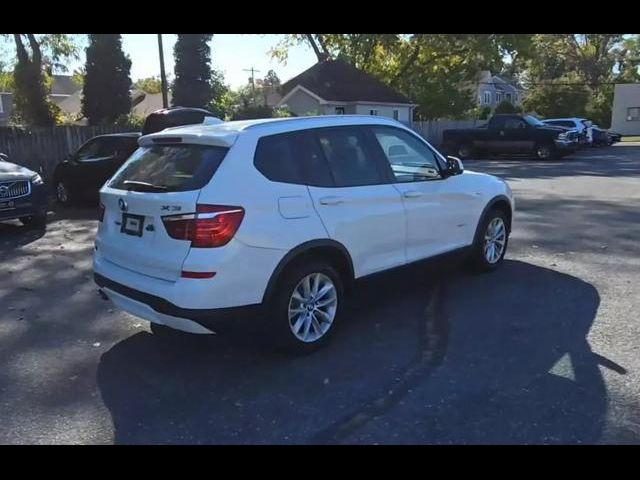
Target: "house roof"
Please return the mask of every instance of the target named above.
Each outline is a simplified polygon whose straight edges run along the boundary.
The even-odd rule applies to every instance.
[[[64,75],[52,75],[53,79],[50,93],[53,95],[72,95],[82,89],[82,87],[73,81],[72,76]]]
[[[281,88],[284,97],[299,85],[312,92],[326,101],[353,102],[361,101],[366,102],[394,103],[401,104],[411,104],[410,99],[371,75],[354,67],[348,63],[341,60],[336,59],[322,61],[284,83]]]

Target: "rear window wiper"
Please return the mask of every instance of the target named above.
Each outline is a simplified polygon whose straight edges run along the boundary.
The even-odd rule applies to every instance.
[[[167,186],[161,185],[156,185],[151,183],[139,181],[133,181],[127,180],[123,182],[124,187],[128,190],[140,191],[153,192],[162,192],[170,190]]]

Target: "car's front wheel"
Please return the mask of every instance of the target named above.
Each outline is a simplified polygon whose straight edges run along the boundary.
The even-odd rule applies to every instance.
[[[47,218],[46,213],[42,213],[23,217],[20,218],[20,222],[27,228],[42,228],[46,226],[46,222]]]
[[[72,194],[68,186],[65,182],[61,181],[57,181],[55,185],[55,191],[56,199],[57,203],[64,206],[68,206],[72,201]]]
[[[471,258],[472,264],[476,270],[485,272],[497,269],[503,261],[507,248],[509,236],[509,223],[506,215],[501,209],[495,208],[487,213],[481,222]]]
[[[278,345],[296,353],[310,353],[326,343],[334,331],[339,312],[342,305],[343,285],[341,277],[332,265],[319,261],[308,261],[297,265],[286,271],[281,280],[271,306],[271,328]]]

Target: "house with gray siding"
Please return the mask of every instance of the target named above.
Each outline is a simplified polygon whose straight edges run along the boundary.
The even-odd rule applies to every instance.
[[[524,89],[517,84],[510,83],[496,75],[492,75],[490,71],[481,71],[473,88],[475,97],[480,107],[489,106],[492,110],[504,100],[508,101],[515,106],[521,106],[524,95]]]
[[[281,99],[277,102],[276,107],[285,107],[295,115],[321,115],[358,114],[383,116],[395,119],[407,125],[411,124],[415,104],[407,97],[369,74],[354,67],[348,63],[337,59],[329,59],[320,62],[283,84],[280,89]]]
[[[614,90],[614,95],[612,113],[611,130],[622,135],[640,135],[640,83],[634,84],[616,84]]]

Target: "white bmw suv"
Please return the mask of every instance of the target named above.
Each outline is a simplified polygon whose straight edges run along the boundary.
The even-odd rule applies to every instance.
[[[230,122],[210,126],[196,125],[173,128],[139,138],[139,148],[101,190],[101,210],[94,255],[94,277],[101,291],[119,307],[133,315],[151,321],[155,332],[172,328],[194,333],[210,333],[221,320],[231,321],[241,313],[251,312],[256,321],[269,322],[269,330],[281,344],[299,351],[314,349],[329,339],[344,307],[344,293],[355,279],[457,250],[469,252],[471,262],[481,270],[493,270],[501,264],[507,248],[514,208],[512,193],[507,183],[493,176],[463,170],[460,160],[444,157],[417,134],[396,121],[379,117],[343,115]]]

